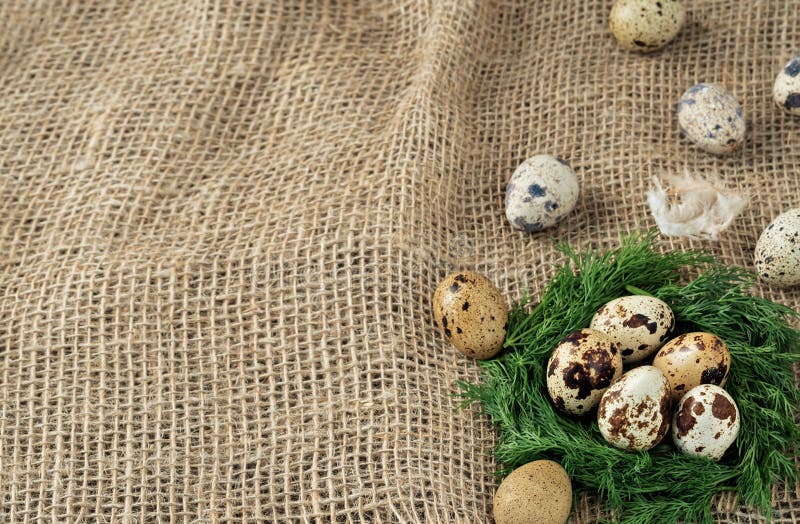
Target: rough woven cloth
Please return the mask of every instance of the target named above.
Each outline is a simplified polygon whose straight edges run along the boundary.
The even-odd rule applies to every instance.
[[[579,246],[613,247],[623,233],[653,226],[644,198],[653,174],[718,175],[732,187],[752,193],[752,203],[718,243],[664,240],[663,247],[704,247],[731,263],[751,267],[754,244],[762,228],[780,211],[799,204],[800,122],[777,111],[770,97],[774,76],[800,47],[800,0],[709,0],[689,2],[690,22],[673,46],[647,57],[617,47],[606,26],[611,0],[248,1],[168,0],[67,2],[4,0],[0,9],[0,518],[9,522],[280,522],[489,522],[496,464],[491,454],[498,435],[477,409],[458,410],[456,380],[477,380],[477,365],[456,353],[433,326],[429,300],[439,278],[455,268],[473,268],[490,276],[513,302],[526,286],[539,293],[562,257],[554,252],[551,236]],[[517,232],[506,223],[503,207],[504,185],[519,162],[538,152],[562,156],[575,167],[583,188],[578,207],[560,227],[535,236]],[[679,136],[675,104],[685,88],[698,81],[722,82],[742,101],[751,127],[745,149],[725,159],[702,153]],[[800,488],[789,486],[775,491],[776,523],[800,523]],[[724,496],[715,502],[720,522],[765,522]],[[603,512],[595,497],[583,496],[573,511],[573,522],[595,522]],[[797,308],[800,292],[761,288],[755,291]]]

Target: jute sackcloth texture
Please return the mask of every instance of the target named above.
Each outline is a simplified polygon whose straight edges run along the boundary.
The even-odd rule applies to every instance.
[[[513,302],[526,287],[540,293],[561,258],[552,248],[552,236],[579,246],[613,247],[623,233],[653,226],[643,195],[653,174],[711,174],[752,195],[752,204],[718,243],[664,240],[664,247],[706,247],[726,261],[748,267],[759,231],[780,211],[800,204],[800,123],[774,109],[770,93],[776,72],[800,49],[800,0],[708,0],[689,2],[689,24],[673,45],[649,57],[619,49],[606,27],[611,0],[535,1],[300,1],[168,0],[71,2],[4,0],[0,8],[0,521],[16,522],[489,522],[496,464],[491,456],[497,434],[477,409],[458,410],[456,380],[477,380],[478,366],[458,355],[433,327],[429,299],[438,280],[451,269],[470,268],[487,274]],[[562,156],[575,168],[583,188],[578,207],[562,225],[542,235],[512,231],[503,214],[504,185],[519,162],[538,152]],[[680,138],[675,110],[681,92],[697,81],[722,82],[742,101],[751,127],[745,148],[726,159],[705,154]],[[800,523],[800,488],[775,490],[775,522]],[[765,522],[727,497],[716,502],[720,523]],[[590,495],[576,505],[572,522],[596,522],[603,510]],[[755,290],[794,307],[800,306],[800,291]]]

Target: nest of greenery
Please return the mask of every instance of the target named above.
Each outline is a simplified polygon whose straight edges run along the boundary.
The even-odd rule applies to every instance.
[[[569,260],[559,268],[535,308],[527,295],[510,312],[508,332],[503,352],[496,358],[481,362],[481,383],[460,383],[466,405],[477,401],[499,430],[496,458],[504,466],[498,473],[501,477],[523,463],[546,458],[561,463],[571,478],[576,492],[589,491],[599,494],[616,523],[641,524],[689,522],[712,523],[711,499],[721,491],[737,492],[740,503],[758,509],[770,519],[773,484],[783,482],[793,486],[798,480],[797,456],[800,433],[797,417],[800,394],[792,366],[798,362],[800,333],[792,327],[799,315],[791,308],[748,294],[754,277],[742,268],[727,266],[698,251],[661,253],[654,248],[655,232],[627,236],[618,248],[604,253],[593,250],[577,252],[565,244],[558,248]],[[643,452],[629,452],[614,448],[603,440],[594,417],[574,418],[556,411],[546,389],[546,363],[557,342],[567,333],[587,326],[597,309],[614,298],[643,292],[657,297],[671,306],[677,321],[676,334],[700,330],[716,334],[728,344],[731,354],[731,370],[725,387],[740,407],[741,427],[737,441],[719,463],[678,453],[669,436],[654,449]],[[699,275],[687,283],[682,274]]]

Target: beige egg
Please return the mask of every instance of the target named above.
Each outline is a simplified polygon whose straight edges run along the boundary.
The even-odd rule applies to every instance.
[[[597,419],[599,430],[606,441],[618,448],[632,451],[647,450],[657,445],[668,432],[671,416],[672,401],[670,395],[669,383],[660,370],[652,366],[640,366],[627,372],[605,392],[599,405]]]
[[[774,85],[773,94],[775,103],[782,109],[791,115],[800,116],[800,54],[798,54],[783,68],[777,77]]]
[[[715,461],[720,459],[737,438],[740,426],[740,419],[738,407],[732,397],[720,387],[712,384],[704,384],[691,389],[682,397],[674,416],[672,433],[675,444],[682,453],[708,458]]]
[[[611,30],[620,45],[629,50],[647,53],[662,48],[675,38],[685,23],[686,13],[683,2],[676,0],[617,0],[613,5],[610,16],[610,24]]]
[[[659,350],[652,364],[661,370],[667,378],[670,384],[673,399],[677,401],[688,391],[701,384],[712,384],[721,386],[725,384],[729,372],[731,359],[729,349],[723,340],[711,333],[693,332],[681,335],[669,341]]]
[[[614,299],[600,308],[591,321],[590,328],[606,333],[618,347],[624,363],[633,363],[642,361],[658,350],[669,337],[675,323],[674,314],[668,305],[655,297],[640,295],[633,295]]]
[[[593,329],[583,329],[569,334],[558,343],[548,362],[547,373],[547,388],[553,402],[558,409],[569,414],[582,415],[589,412],[597,405],[606,389],[622,374],[622,358],[614,343],[606,334]]]
[[[508,313],[506,302],[496,286],[482,275],[471,271],[462,271],[449,274],[440,283],[436,289],[433,298],[433,309],[435,321],[455,347],[467,356],[478,359],[490,358],[499,352],[504,341],[507,327]]]
[[[579,182],[574,172],[564,160],[548,155],[537,155],[528,159],[519,166],[512,175],[506,189],[505,203],[506,217],[514,228],[530,233],[534,233],[553,226],[560,222],[575,208],[579,195]]]
[[[744,142],[746,133],[746,122],[743,109],[737,99],[721,86],[714,84],[699,83],[689,88],[682,96],[678,105],[678,118],[680,127],[684,135],[702,149],[713,154],[722,155],[728,154],[740,149]]]
[[[503,480],[494,497],[493,514],[496,524],[564,524],[570,513],[572,502],[572,489],[571,482],[565,470],[560,464],[547,460],[538,460],[524,465],[516,469]]]
[[[791,209],[781,214],[773,220],[762,233],[756,245],[755,252],[755,266],[760,279],[772,285],[780,287],[790,287],[800,284],[800,209]]]

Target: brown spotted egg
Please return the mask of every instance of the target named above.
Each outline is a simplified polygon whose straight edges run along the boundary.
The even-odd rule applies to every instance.
[[[740,426],[740,419],[738,407],[731,396],[718,385],[704,384],[691,389],[682,398],[674,415],[672,432],[674,441],[679,450],[685,454],[704,457],[715,461],[720,459],[737,438]]]
[[[652,366],[640,366],[627,372],[605,392],[599,405],[597,419],[600,431],[605,440],[617,448],[634,451],[651,449],[663,439],[669,429],[672,403],[668,381],[660,370]]]
[[[694,332],[681,335],[669,341],[659,350],[652,364],[661,370],[668,379],[672,392],[673,399],[677,401],[688,391],[701,384],[711,384],[723,386],[726,382],[730,367],[731,359],[729,349],[722,339],[710,333],[700,332]]]
[[[744,142],[746,131],[746,123],[742,107],[735,97],[719,85],[700,83],[689,88],[680,99],[678,107],[678,118],[681,129],[685,136],[703,150],[718,155],[728,154],[739,149]]]
[[[610,25],[612,33],[621,45],[628,50],[643,52],[652,52],[665,46],[677,36],[685,22],[686,14],[683,2],[678,0],[617,0],[613,5],[610,16]]]
[[[579,194],[579,185],[575,173],[563,160],[547,155],[537,155],[528,159],[519,166],[512,175],[506,189],[505,204],[506,217],[514,228],[530,233],[537,232],[555,225],[573,210],[577,202]]]
[[[777,77],[774,85],[773,96],[776,104],[782,109],[788,113],[796,116],[800,115],[800,54],[798,54],[783,68]]]
[[[792,209],[776,217],[762,233],[756,245],[755,252],[755,263],[757,272],[760,278],[770,284],[780,287],[788,287],[800,284],[800,209]]]
[[[592,410],[598,403],[603,393],[622,373],[622,358],[613,341],[605,334],[599,331],[590,329],[583,329],[569,334],[558,343],[547,364],[547,388],[551,398],[558,409],[570,414],[582,415]]]
[[[508,315],[506,302],[497,288],[484,276],[471,271],[459,271],[447,275],[436,288],[433,298],[433,310],[436,323],[456,348],[467,356],[478,359],[490,358],[499,352],[505,339]]]
[[[655,297],[640,295],[633,295],[614,299],[600,308],[591,321],[590,328],[604,332],[615,342],[625,363],[634,363],[645,359],[658,350],[669,337],[675,323],[674,314],[668,305]]]
[[[500,485],[495,495],[493,503],[493,514],[496,524],[564,524],[570,513],[572,502],[572,489],[571,482],[564,468],[558,463],[547,460],[538,460],[519,467],[506,477]]]

